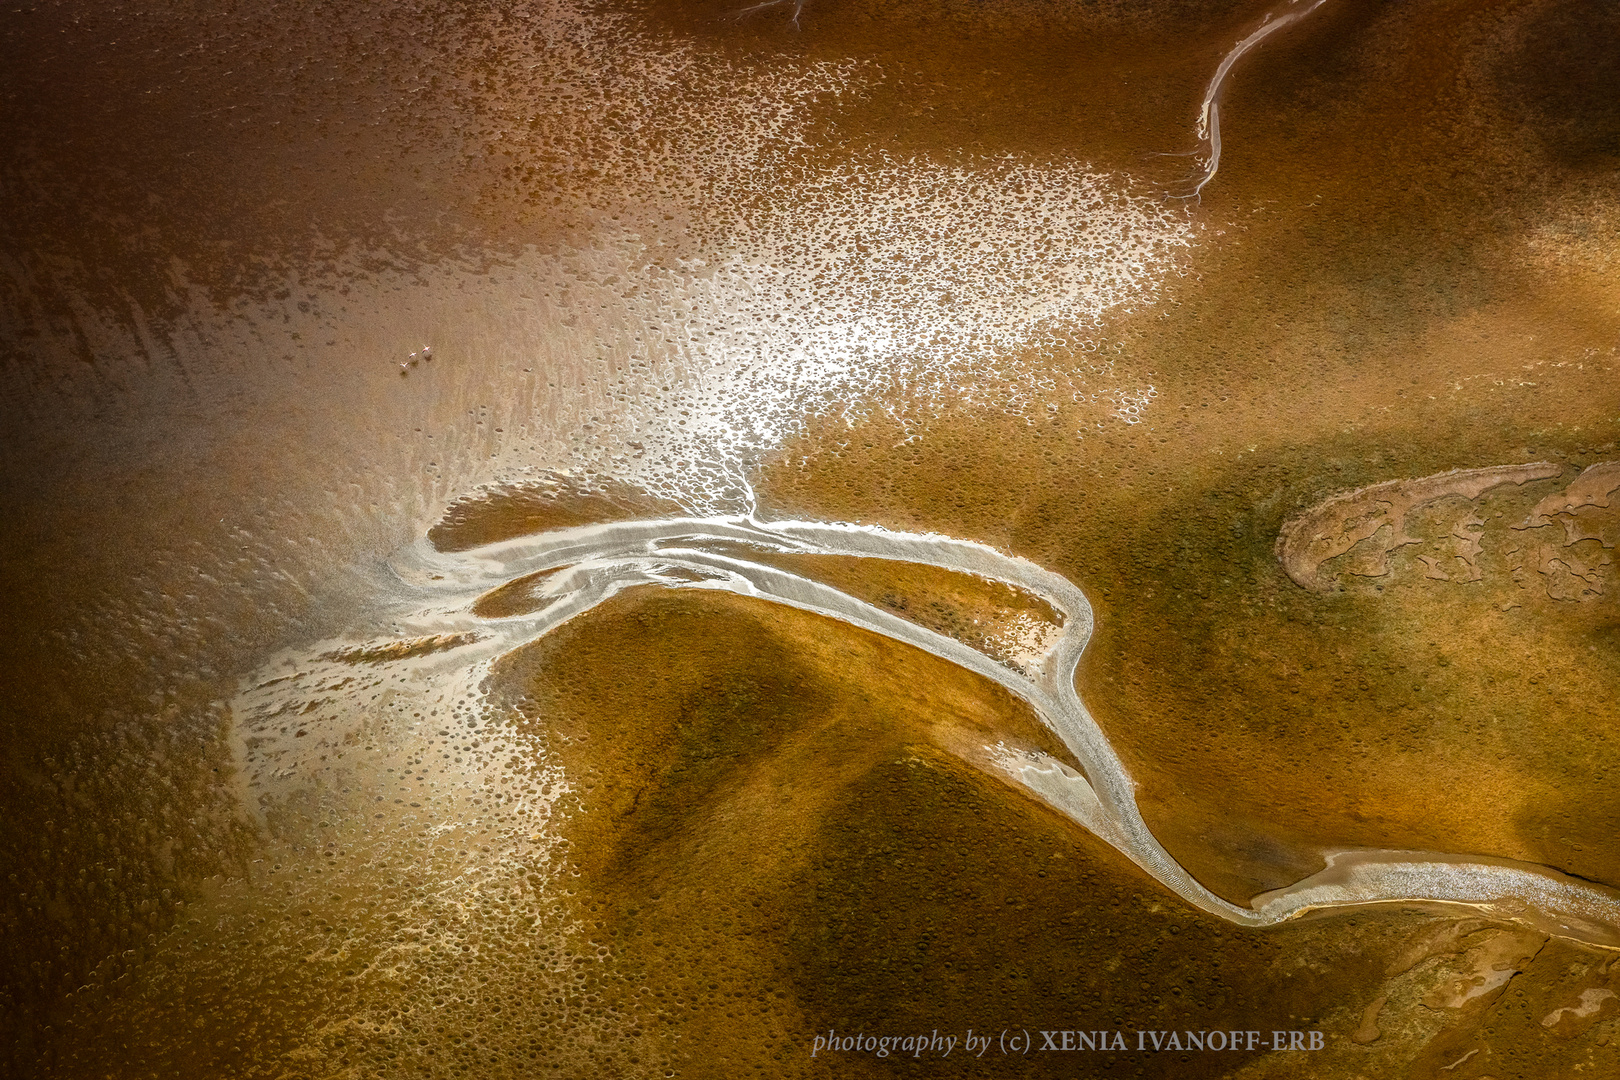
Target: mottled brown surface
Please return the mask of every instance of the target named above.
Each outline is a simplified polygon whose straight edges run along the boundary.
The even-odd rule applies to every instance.
[[[1239,1014],[1288,1028],[1321,1027],[1338,1047],[1349,1032],[1322,1020],[1394,969],[1412,967],[1407,935],[1436,921],[1404,913],[1315,922],[1269,932],[1237,931],[1152,890],[1115,854],[1046,808],[967,765],[945,746],[1016,729],[1001,692],[911,649],[803,614],[729,597],[690,599],[643,592],[515,657],[501,670],[500,688],[581,781],[567,855],[601,940],[612,942],[622,981],[600,990],[602,1005],[637,1015],[641,1050],[659,1046],[677,1064],[706,1072],[760,1069],[770,1075],[878,1075],[885,1065],[849,1054],[812,1064],[804,1040],[816,1031],[1000,1030],[1008,1025],[1111,1029],[1127,1025],[1208,1030]],[[1035,1056],[1017,1067],[1029,1075],[1225,1075],[1256,1056],[1132,1054]],[[943,1075],[1004,1076],[1006,1061],[965,1059],[926,1064]],[[609,656],[649,675],[641,681],[614,684]],[[1412,1055],[1424,1045],[1407,1039],[1396,1054]]]
[[[1608,797],[1616,678],[1614,592],[1587,588],[1606,574],[1596,542],[1568,550],[1561,528],[1539,529],[1579,562],[1560,564],[1532,549],[1510,558],[1515,526],[1553,486],[1542,483],[1523,503],[1482,497],[1494,559],[1486,581],[1437,580],[1417,554],[1448,560],[1457,521],[1424,522],[1425,545],[1397,553],[1387,578],[1346,574],[1347,592],[1315,599],[1286,578],[1272,550],[1284,521],[1343,490],[1459,469],[1544,460],[1561,464],[1564,480],[1614,455],[1617,339],[1613,285],[1574,257],[1551,262],[1525,220],[1549,212],[1596,174],[1553,171],[1493,117],[1508,104],[1494,92],[1466,97],[1439,73],[1492,70],[1486,56],[1520,28],[1519,16],[1444,5],[1377,12],[1348,5],[1323,11],[1323,31],[1256,58],[1226,109],[1265,134],[1231,143],[1221,185],[1205,200],[1227,237],[1199,287],[1181,286],[1167,311],[1117,327],[1124,362],[1152,372],[1161,390],[1145,423],[1067,438],[1061,412],[1048,430],[980,415],[953,417],[908,443],[882,418],[787,455],[764,490],[792,512],[934,529],[991,542],[1069,575],[1097,605],[1098,632],[1082,670],[1081,691],[1140,783],[1144,813],[1175,854],[1219,892],[1240,898],[1314,870],[1316,849],[1337,845],[1433,847],[1525,858],[1611,882],[1620,869],[1608,840],[1620,810]],[[1250,78],[1288,89],[1266,102],[1244,96]],[[1470,172],[1446,166],[1460,155],[1482,164]]]
[[[575,775],[600,777],[566,820],[581,873],[532,861],[477,808],[460,831],[440,832],[458,795],[416,792],[433,821],[376,820],[368,787],[347,775],[259,813],[237,800],[225,701],[278,649],[341,637],[392,589],[382,559],[425,535],[453,550],[554,526],[647,514],[650,504],[606,480],[541,498],[487,499],[497,454],[550,453],[619,398],[656,397],[663,374],[616,369],[628,281],[563,290],[536,269],[589,252],[607,225],[671,239],[670,261],[721,247],[732,219],[618,188],[592,165],[717,133],[628,123],[620,102],[586,119],[534,98],[533,35],[516,7],[176,3],[121,8],[41,3],[7,13],[0,301],[0,576],[12,629],[0,646],[0,866],[0,1068],[23,1076],[656,1075],[808,1075],[802,1040],[822,1025],[1204,1024],[1319,1026],[1333,1038],[1312,1075],[1496,1080],[1615,1074],[1616,990],[1611,962],[1550,940],[1526,961],[1512,931],[1397,912],[1242,934],[1186,911],[1105,848],[954,754],[1021,723],[1005,697],[890,645],[742,605],[701,620],[680,604],[629,598],[574,627],[530,685],[557,710],[543,731]],[[1620,225],[1613,10],[1554,2],[1334,3],[1242,64],[1223,104],[1226,159],[1192,215],[1199,243],[1161,303],[1115,314],[1097,333],[1104,360],[1157,393],[1135,426],[1065,397],[1039,422],[963,405],[903,426],[871,402],[798,435],[754,480],[767,512],[878,522],[984,540],[1066,574],[1091,596],[1099,619],[1080,690],[1138,779],[1147,820],[1198,877],[1237,900],[1311,872],[1324,845],[1415,846],[1509,856],[1620,884],[1614,733],[1620,654],[1612,506],[1541,502],[1617,453]],[[648,25],[745,75],[804,60],[873,62],[889,74],[865,99],[813,103],[804,172],[878,149],[972,166],[1007,152],[1175,181],[1184,148],[1207,73],[1266,5],[833,4],[812,0],[798,32],[776,11],[733,22],[717,2],[654,4]],[[1547,460],[1559,481],[1413,515],[1415,546],[1326,566],[1336,591],[1310,594],[1286,578],[1273,553],[1281,524],[1338,493],[1417,476]],[[1069,1074],[1301,1076],[1297,1057],[1067,1063]],[[737,221],[795,193],[789,171],[766,173]],[[1057,353],[1040,363],[1087,386],[1098,355]],[[667,667],[690,693],[642,698],[632,688]],[[1501,964],[1512,978],[1455,1006],[1447,996]],[[685,629],[638,639],[643,603]],[[677,84],[660,111],[722,90]],[[619,377],[588,388],[587,360]]]

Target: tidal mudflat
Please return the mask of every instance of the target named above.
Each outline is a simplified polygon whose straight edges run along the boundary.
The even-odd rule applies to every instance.
[[[521,1076],[1078,1075],[1550,1077],[1616,1069],[1620,976],[1601,924],[1550,920],[1532,892],[1600,898],[1620,882],[1612,779],[1619,666],[1619,83],[1613,14],[1555,2],[772,6],[647,4],[52,7],[9,13],[2,308],[5,655],[4,1053],[19,1076]],[[959,1035],[1033,1031],[1027,1056],[811,1056],[818,1034]],[[998,558],[1083,595],[1087,634],[1065,682],[1116,760],[1113,773],[1037,693],[1083,608]],[[529,565],[500,554],[566,531],[706,521],[657,551],[579,546]],[[759,524],[789,521],[893,545],[887,554],[784,542]],[[1303,882],[1359,905],[1240,925]],[[1045,1052],[1042,1032],[1122,1032],[1123,1049]],[[1210,1050],[1209,1031],[1300,1032],[1299,1045]],[[972,564],[891,557],[954,543],[992,553]]]

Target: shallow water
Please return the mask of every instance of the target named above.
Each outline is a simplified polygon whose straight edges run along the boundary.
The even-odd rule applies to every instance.
[[[1240,61],[1221,101],[1221,169],[1195,200],[1175,201],[1196,171],[1198,105],[1223,55],[1259,27],[1267,5],[902,5],[860,10],[810,4],[794,29],[783,10],[733,19],[730,5],[108,8],[38,5],[8,14],[3,427],[6,763],[5,1009],[10,1060],[22,1074],[797,1075],[822,1028],[1321,1028],[1321,1075],[1394,1072],[1537,1076],[1613,1065],[1608,955],[1524,931],[1399,907],[1253,932],[1203,916],[995,766],[1007,752],[1072,753],[1006,686],[886,636],[746,597],[637,587],[526,645],[487,638],[491,613],[422,606],[482,545],[559,527],[694,514],[857,522],[984,543],[1083,589],[1096,621],[1076,682],[1166,854],[1225,903],[1295,884],[1343,848],[1455,852],[1618,884],[1610,762],[1617,665],[1613,500],[1549,505],[1619,460],[1615,79],[1610,15],[1557,4],[1326,4]],[[1051,612],[1003,584],[754,552],[953,640],[1020,678],[1051,639]],[[1296,585],[1275,550],[1280,531],[1340,494],[1447,472],[1543,462],[1545,478],[1424,504],[1317,566],[1319,590]],[[1116,1069],[1290,1076],[1289,1054],[1130,1054]],[[1450,1006],[1442,986],[1499,962],[1516,974]],[[519,619],[547,581],[501,597]],[[411,561],[429,538],[455,559]]]

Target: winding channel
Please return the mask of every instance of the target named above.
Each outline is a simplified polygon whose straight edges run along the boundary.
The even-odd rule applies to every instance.
[[[1029,704],[1081,764],[1083,775],[1049,758],[1003,758],[999,764],[1027,789],[1110,844],[1167,888],[1199,909],[1241,926],[1265,927],[1309,913],[1401,904],[1510,920],[1590,945],[1620,949],[1620,891],[1542,867],[1503,859],[1428,852],[1366,850],[1330,852],[1325,869],[1291,886],[1257,896],[1247,908],[1211,893],[1169,854],[1145,824],[1134,797],[1135,783],[1075,689],[1075,673],[1094,626],[1092,608],[1080,589],[1057,573],[975,542],[857,525],[788,520],[768,521],[750,515],[623,521],[557,530],[447,554],[422,540],[396,560],[395,569],[421,605],[407,622],[413,630],[460,636],[464,643],[425,660],[424,666],[484,669],[498,657],[542,636],[630,587],[725,590],[811,612],[896,639],[996,682]],[[739,545],[768,552],[872,558],[920,564],[1013,585],[1042,598],[1063,617],[1062,629],[1027,676],[973,648],[872,606],[825,584],[738,556]],[[539,610],[503,618],[483,618],[472,611],[479,596],[519,578],[552,570],[530,590]],[[726,554],[707,549],[723,543]]]
[[[1234,46],[1223,58],[1207,86],[1201,104],[1195,132],[1205,151],[1201,161],[1202,166],[1191,191],[1176,198],[1198,199],[1204,189],[1215,177],[1219,168],[1222,150],[1220,127],[1220,101],[1234,66],[1242,57],[1277,32],[1309,15],[1324,4],[1325,0],[1291,0],[1292,9],[1282,14],[1268,14],[1260,26]]]

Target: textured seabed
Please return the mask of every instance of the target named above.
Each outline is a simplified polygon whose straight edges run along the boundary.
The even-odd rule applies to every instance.
[[[724,2],[35,5],[6,13],[0,233],[0,567],[12,630],[4,637],[0,1058],[17,1076],[868,1076],[906,1069],[952,1075],[1543,1078],[1620,1070],[1620,976],[1601,906],[1620,880],[1614,771],[1620,714],[1620,285],[1620,19],[1577,3],[809,4],[746,13]],[[938,1058],[810,1057],[815,1035],[968,1030],[1319,1030],[1322,1050],[1122,1051]],[[585,546],[527,564],[512,551],[678,519],[705,523],[700,553],[639,553],[624,586],[561,620],[553,607],[625,571],[624,555]],[[1052,657],[1083,643],[1069,687],[1102,744],[1055,723]],[[1280,898],[1353,906],[1265,925]],[[759,522],[825,530],[795,548]],[[886,536],[883,559],[830,540]],[[991,560],[894,559],[902,546]]]

